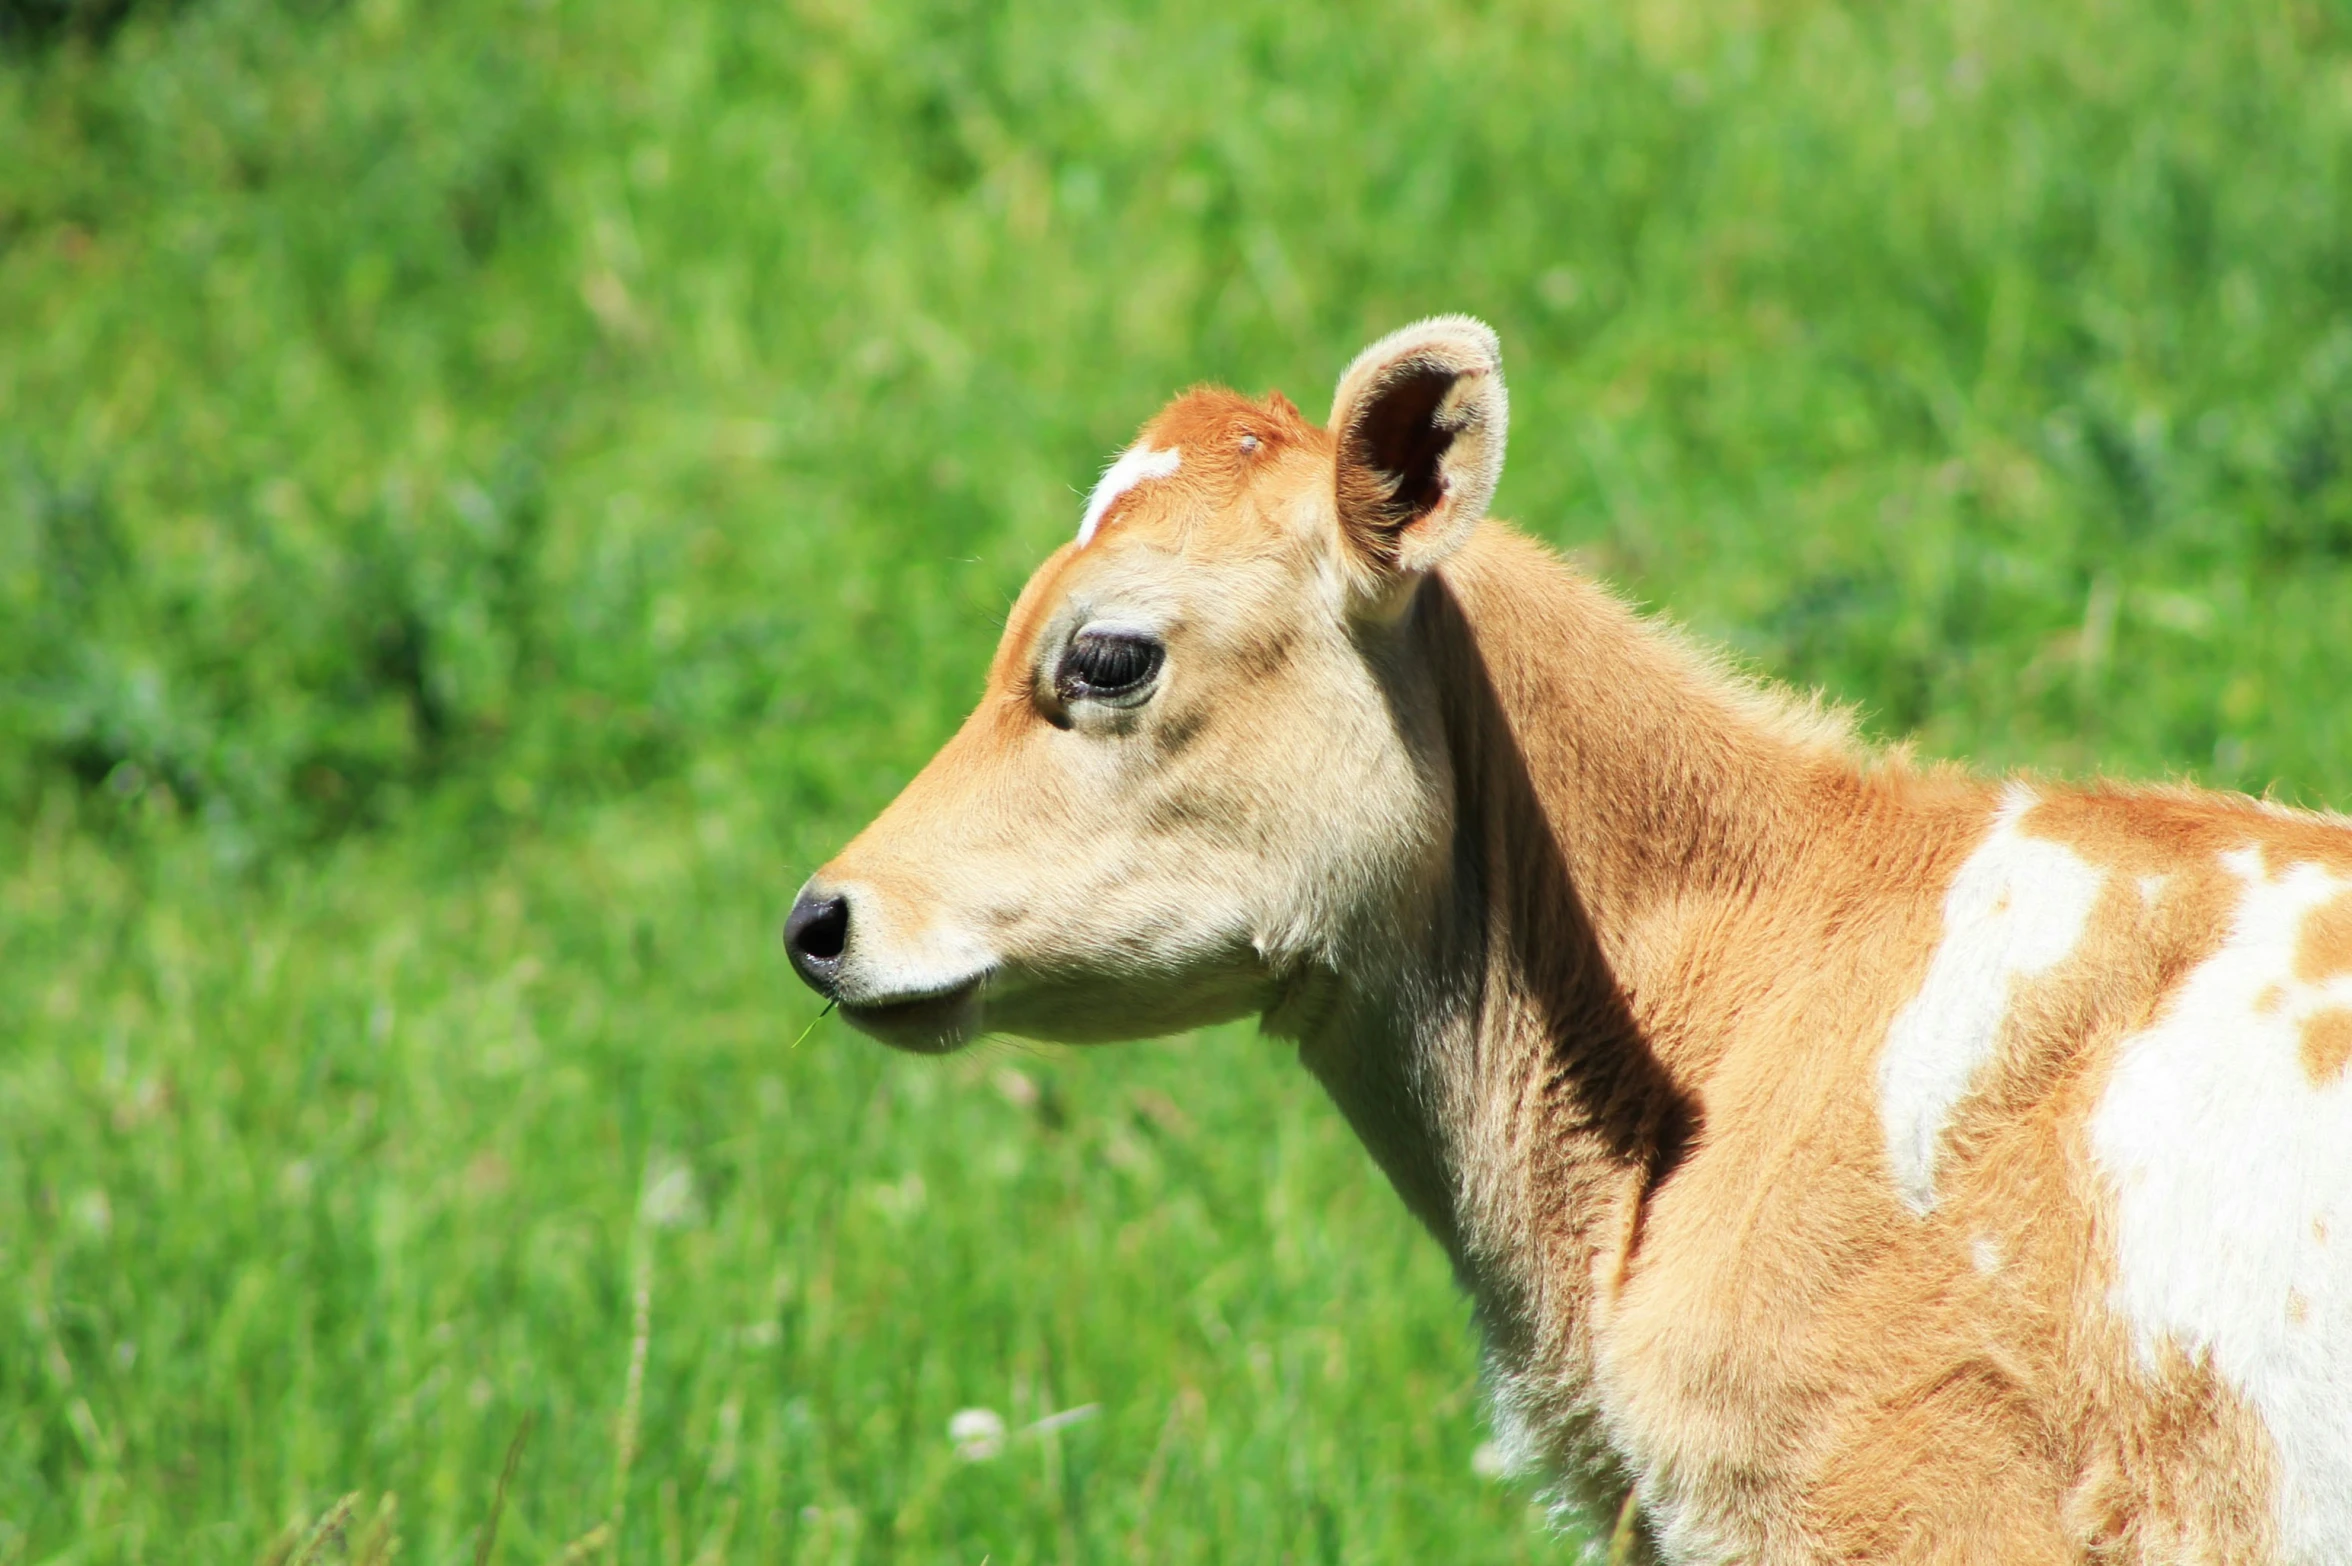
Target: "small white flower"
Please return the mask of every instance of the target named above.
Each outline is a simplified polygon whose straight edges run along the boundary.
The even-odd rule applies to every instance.
[[[949,1421],[948,1434],[958,1457],[967,1462],[991,1461],[1003,1452],[1006,1436],[1006,1425],[1002,1416],[992,1409],[973,1407],[957,1411]]]
[[[1509,1463],[1501,1449],[1495,1442],[1489,1441],[1478,1445],[1471,1456],[1471,1467],[1474,1474],[1482,1479],[1499,1482],[1509,1474]]]

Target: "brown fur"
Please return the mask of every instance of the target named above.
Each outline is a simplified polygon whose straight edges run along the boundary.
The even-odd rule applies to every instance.
[[[1942,893],[1986,834],[2000,791],[1978,778],[1870,754],[1829,714],[1737,679],[1516,533],[1480,520],[1504,424],[1492,337],[1441,322],[1351,368],[1327,432],[1284,403],[1195,390],[1147,425],[1140,444],[1182,454],[1175,474],[1120,496],[1092,544],[1059,550],[1016,604],[979,710],[919,780],[812,885],[854,889],[876,970],[946,971],[929,950],[986,950],[967,1004],[993,1025],[1053,1038],[1104,1039],[1252,1012],[1292,1039],[1415,1213],[1451,1253],[1487,1336],[1499,1417],[1525,1458],[1604,1511],[1632,1485],[1663,1555],[1694,1561],[2195,1561],[2269,1558],[2274,1460],[2261,1424],[2205,1363],[2170,1351],[2145,1364],[2111,1308],[2110,1194],[2082,1146],[2121,1039],[2155,1020],[2222,941],[2244,893],[2218,856],[2252,844],[2273,877],[2294,863],[2352,866],[2345,823],[2182,789],[2045,789],[2017,830],[2072,852],[2103,876],[2074,957],[2013,987],[1992,1061],[1948,1123],[1934,1211],[1917,1217],[1896,1200],[1879,1117],[1879,1053],[1943,939]],[[1055,711],[1049,665],[1078,622],[1111,611],[1154,620],[1169,651],[1163,687],[1135,714]],[[849,978],[851,1018],[898,1043],[952,1045],[980,1023],[895,1023],[888,982]],[[2311,918],[2298,960],[2305,978],[2352,969],[2352,900]],[[2352,1014],[2323,1011],[2304,1024],[2306,1069],[2327,1081],[2352,1057]],[[1405,385],[1410,407],[1367,407]]]
[[[2352,893],[2345,893],[2308,916],[2296,949],[2295,976],[2307,982],[2318,982],[2338,974],[2352,972]]]
[[[2348,1061],[2352,1061],[2352,1009],[2330,1008],[2312,1014],[2301,1025],[2300,1059],[2309,1078],[2316,1085],[2326,1085],[2342,1074]]]

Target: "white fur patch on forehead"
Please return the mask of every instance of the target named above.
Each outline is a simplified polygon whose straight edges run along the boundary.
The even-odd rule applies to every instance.
[[[1155,450],[1147,446],[1138,445],[1128,449],[1104,472],[1090,496],[1076,540],[1080,549],[1089,544],[1104,517],[1119,498],[1145,481],[1170,477],[1180,469],[1181,453],[1178,449]]]

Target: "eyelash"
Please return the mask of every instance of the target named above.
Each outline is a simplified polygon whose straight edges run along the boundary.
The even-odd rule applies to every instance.
[[[1054,678],[1056,695],[1065,703],[1083,699],[1107,700],[1137,694],[1150,686],[1164,664],[1164,649],[1158,641],[1138,631],[1086,630],[1074,638],[1061,656]]]

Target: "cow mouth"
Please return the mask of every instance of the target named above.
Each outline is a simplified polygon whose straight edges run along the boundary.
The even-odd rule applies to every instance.
[[[942,1054],[957,1050],[979,1033],[979,993],[986,974],[979,974],[941,991],[875,1001],[840,1002],[839,1012],[852,1026],[887,1045],[913,1053]]]

